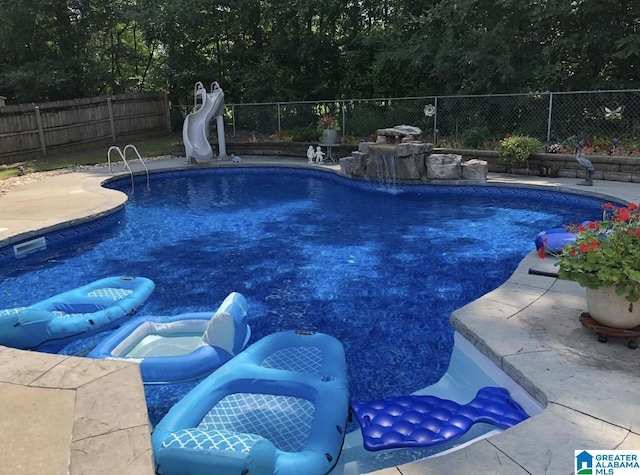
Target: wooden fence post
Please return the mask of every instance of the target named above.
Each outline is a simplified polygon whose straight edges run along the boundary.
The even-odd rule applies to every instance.
[[[163,92],[165,109],[166,119],[167,129],[168,133],[171,133],[172,131],[170,113],[170,109],[168,97],[168,94],[165,92],[164,94]]]
[[[107,101],[108,111],[110,124],[112,140],[115,145],[116,142],[116,133],[114,119],[113,109],[112,102],[112,98],[108,96]]]
[[[45,140],[40,111],[39,106],[35,105],[34,106],[35,113],[36,119],[41,149],[43,157],[47,157],[47,153]]]

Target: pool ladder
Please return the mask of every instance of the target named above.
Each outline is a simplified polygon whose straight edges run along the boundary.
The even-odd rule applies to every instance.
[[[124,164],[125,168],[129,171],[131,179],[132,188],[134,188],[134,175],[132,170],[126,158],[126,153],[128,149],[132,149],[135,153],[142,164],[146,173],[147,189],[150,186],[149,181],[149,172],[147,167],[144,161],[138,151],[136,147],[132,144],[127,144],[122,151],[119,146],[111,146],[108,151],[108,168],[110,173],[112,172],[111,157],[111,152],[116,150]]]

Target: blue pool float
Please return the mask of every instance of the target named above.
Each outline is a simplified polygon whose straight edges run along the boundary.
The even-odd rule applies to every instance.
[[[117,326],[123,318],[133,315],[147,300],[155,287],[154,281],[143,277],[118,276],[104,278],[75,289],[57,295],[29,306],[5,309],[0,310],[0,345],[21,349],[29,349],[50,352],[56,352],[75,339],[88,336]]]
[[[103,340],[89,353],[88,357],[103,359],[122,359],[139,363],[143,382],[147,384],[161,384],[174,383],[203,378],[214,371],[244,349],[249,341],[251,333],[247,316],[247,301],[243,295],[233,291],[224,300],[216,312],[201,312],[189,313],[173,316],[142,316],[131,319]]]
[[[427,395],[411,395],[367,402],[351,402],[353,413],[361,428],[365,449],[372,451],[397,448],[427,447],[445,444],[462,436],[470,429],[473,424],[481,422],[493,425],[501,429],[506,429],[530,417],[520,405],[512,399],[508,391],[500,387],[486,387],[479,390],[473,400],[466,404]]]
[[[562,227],[563,228],[555,228],[541,232],[537,235],[535,240],[536,250],[540,251],[541,249],[545,249],[545,252],[552,254],[560,254],[565,246],[576,242],[576,233],[571,232],[567,232],[566,228]]]
[[[348,411],[348,384],[344,351],[340,342],[331,336],[319,333],[286,331],[269,335],[255,343],[201,382],[170,410],[151,433],[157,475],[192,473],[270,475],[324,475],[336,465],[344,438]]]
[[[565,246],[575,243],[577,238],[577,232],[569,232],[566,227],[558,227],[538,233],[535,239],[536,250],[540,253],[543,248],[546,253],[553,255],[557,255],[560,254]],[[588,226],[591,221],[587,220],[582,222],[582,226]]]

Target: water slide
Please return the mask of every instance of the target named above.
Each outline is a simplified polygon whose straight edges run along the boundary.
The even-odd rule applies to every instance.
[[[217,82],[212,83],[209,94],[201,82],[197,82],[194,88],[196,109],[186,117],[183,126],[183,140],[185,147],[187,163],[191,160],[198,162],[212,160],[214,153],[208,139],[209,124],[212,118],[216,115],[219,147],[218,159],[222,160],[227,158],[224,131],[224,121],[223,117],[224,107],[224,93]],[[198,98],[201,102],[198,107]]]

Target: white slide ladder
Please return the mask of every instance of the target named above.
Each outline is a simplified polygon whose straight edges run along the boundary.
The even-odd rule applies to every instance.
[[[147,189],[150,185],[149,178],[149,172],[147,167],[144,161],[136,147],[132,144],[127,144],[122,151],[119,146],[111,146],[108,150],[108,169],[111,174],[112,172],[111,152],[116,151],[119,155],[124,165],[125,169],[129,171],[131,179],[132,188],[134,188],[134,175],[132,170],[126,158],[126,153],[129,149],[133,150],[137,157],[140,161],[146,173]]]

